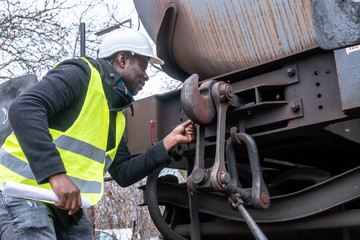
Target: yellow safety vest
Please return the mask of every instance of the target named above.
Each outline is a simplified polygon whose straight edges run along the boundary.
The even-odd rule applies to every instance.
[[[90,64],[87,59],[83,58],[88,64],[91,70],[91,77],[83,106],[78,117],[71,126],[64,132],[53,129],[49,129],[50,133],[63,161],[67,174],[79,188],[82,196],[90,199],[91,205],[95,205],[101,198],[103,193],[103,176],[108,169],[114,158],[125,128],[125,118],[121,111],[117,113],[116,122],[116,140],[115,147],[109,151],[106,152],[110,118],[110,114],[102,83],[100,74],[97,69]],[[51,189],[50,183],[38,185],[30,168],[28,161],[20,147],[15,135],[11,134],[6,140],[0,149],[0,186],[4,180],[17,182],[44,188]]]

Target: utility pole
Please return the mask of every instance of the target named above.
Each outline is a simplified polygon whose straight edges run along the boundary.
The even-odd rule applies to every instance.
[[[80,55],[81,57],[85,57],[85,48],[86,50],[85,41],[85,23],[81,22],[80,25]]]

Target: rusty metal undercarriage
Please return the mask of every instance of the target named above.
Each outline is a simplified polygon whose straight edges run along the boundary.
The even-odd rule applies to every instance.
[[[360,226],[359,185],[360,179],[358,159],[360,152],[360,102],[358,96],[360,75],[355,63],[360,59],[360,52],[349,56],[344,49],[329,51],[316,49],[253,68],[233,73],[199,83],[196,73],[184,82],[182,90],[141,100],[134,107],[137,118],[128,121],[126,132],[131,135],[127,141],[131,152],[140,153],[154,142],[154,131],[158,139],[163,138],[173,127],[189,118],[197,124],[198,131],[196,144],[181,146],[173,151],[180,161],[172,162],[167,168],[188,169],[187,183],[180,183],[172,176],[158,177],[158,171],[148,178],[144,196],[153,220],[165,239],[220,239],[272,239],[356,239],[359,235],[356,227]],[[134,131],[139,128],[150,129],[146,132]],[[160,204],[165,206],[165,213],[159,210]],[[151,127],[144,125],[144,119],[151,123]]]
[[[187,169],[186,183],[178,184],[173,176],[163,176],[158,179],[157,173],[148,178],[145,193],[145,202],[148,206],[154,221],[165,239],[268,239],[359,239],[359,181],[358,158],[360,150],[360,74],[359,1],[317,0],[292,1],[252,0],[214,0],[210,1],[194,0],[133,0],[142,23],[157,47],[157,55],[166,62],[161,68],[169,75],[184,82],[182,90],[146,99],[135,105],[136,119],[130,119],[128,129],[130,151],[135,154],[142,153],[153,142],[164,137],[175,126],[189,118],[198,124],[197,140],[195,145],[183,146],[173,150],[179,161],[171,163],[170,168]],[[151,121],[151,130],[139,133],[138,129],[147,129]],[[163,215],[159,210],[159,204],[166,206]]]

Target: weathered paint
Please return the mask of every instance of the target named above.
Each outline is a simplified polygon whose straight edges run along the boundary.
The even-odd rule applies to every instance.
[[[360,43],[360,30],[359,26],[360,22],[360,1],[356,0],[339,1],[337,0],[311,0],[311,8],[314,27],[314,35],[317,42],[320,47],[326,50],[331,50],[345,47],[355,45]]]
[[[299,1],[291,0],[216,0],[209,1],[197,0],[156,0],[148,1],[134,0],[135,6],[142,21],[151,38],[157,43],[158,32],[162,22],[164,12],[171,2],[176,6],[177,12],[173,41],[168,42],[169,46],[157,46],[157,48],[172,49],[170,54],[181,69],[190,74],[197,73],[201,80],[229,72],[255,66],[313,48],[317,47],[313,33],[310,6],[310,0],[303,0]]]

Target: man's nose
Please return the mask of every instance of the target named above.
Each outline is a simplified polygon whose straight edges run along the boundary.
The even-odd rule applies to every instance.
[[[145,71],[144,78],[145,81],[149,80],[149,77],[147,73]]]

